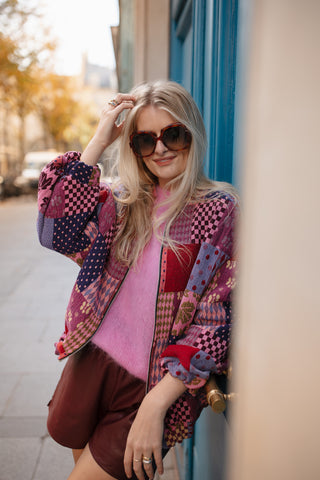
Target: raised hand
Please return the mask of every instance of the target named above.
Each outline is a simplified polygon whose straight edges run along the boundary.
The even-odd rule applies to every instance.
[[[124,110],[133,108],[135,99],[132,95],[119,93],[115,98],[106,103],[101,113],[100,120],[95,134],[84,151],[81,157],[82,161],[90,165],[96,165],[98,162],[104,150],[116,140],[119,136],[123,127],[124,121],[117,125],[117,120],[119,116]]]

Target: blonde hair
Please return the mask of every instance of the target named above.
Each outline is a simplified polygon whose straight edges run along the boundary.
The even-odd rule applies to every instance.
[[[124,127],[121,134],[119,154],[116,166],[122,193],[116,198],[120,204],[120,226],[116,238],[116,254],[118,259],[128,266],[135,263],[151,238],[154,228],[157,235],[160,236],[159,229],[160,225],[165,223],[166,227],[161,237],[163,243],[178,252],[178,245],[169,236],[170,228],[177,217],[182,214],[186,205],[191,202],[196,202],[203,198],[208,192],[218,190],[228,191],[233,194],[234,190],[231,185],[220,182],[213,182],[206,177],[203,171],[203,164],[207,143],[205,129],[201,115],[191,95],[180,85],[171,81],[158,81],[150,83],[143,83],[134,88],[131,93],[136,97],[135,106],[127,113]],[[169,182],[166,186],[170,191],[167,210],[152,224],[151,220],[154,203],[154,188],[157,183],[157,178],[150,172],[141,158],[137,158],[129,144],[129,139],[132,132],[136,130],[138,117],[142,109],[150,105],[166,111],[177,121],[185,125],[192,135],[192,139],[184,172]]]

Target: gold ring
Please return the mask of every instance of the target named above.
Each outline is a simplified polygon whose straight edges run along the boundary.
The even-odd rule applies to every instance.
[[[148,457],[147,457],[143,455],[142,458],[142,462],[145,464],[151,464],[152,462],[152,458]]]
[[[107,103],[115,107],[118,105],[118,102],[114,99],[111,100]]]

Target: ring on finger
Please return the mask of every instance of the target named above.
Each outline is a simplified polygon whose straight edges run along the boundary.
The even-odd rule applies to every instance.
[[[114,99],[111,100],[107,103],[115,107],[120,103],[118,102]]]
[[[142,462],[145,464],[151,464],[152,462],[152,458],[144,456],[142,456]]]

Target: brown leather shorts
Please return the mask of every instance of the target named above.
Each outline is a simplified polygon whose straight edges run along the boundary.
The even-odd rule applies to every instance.
[[[123,480],[127,478],[124,471],[123,459],[128,433],[145,393],[145,382],[133,376],[120,366],[107,354],[97,347],[90,344],[78,352],[69,357],[53,396],[48,405],[49,411],[47,424],[49,433],[55,441],[64,446],[74,449],[82,449],[88,444],[95,461],[109,474],[119,480]]]

